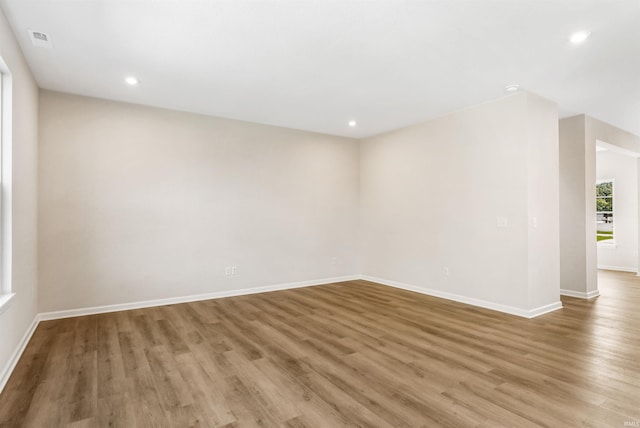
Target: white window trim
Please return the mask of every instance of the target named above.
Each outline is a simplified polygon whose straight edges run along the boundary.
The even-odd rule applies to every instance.
[[[9,293],[7,294],[0,294],[0,315],[4,312],[9,308],[10,304],[13,299],[15,295],[15,293]]]
[[[616,193],[616,188],[615,179],[596,179],[596,185],[607,182],[612,182],[612,199],[613,203],[612,206],[613,228],[613,238],[608,240],[601,241],[597,241],[597,246],[607,248],[617,248],[615,228],[616,208],[615,209]],[[596,225],[596,237],[597,235],[597,223]],[[597,200],[597,194],[596,197]]]
[[[0,58],[0,131],[0,314],[7,310],[15,295],[13,291],[11,270],[12,262],[12,239],[11,214],[12,198],[11,189],[12,177],[11,170],[12,148],[12,76],[5,62]]]

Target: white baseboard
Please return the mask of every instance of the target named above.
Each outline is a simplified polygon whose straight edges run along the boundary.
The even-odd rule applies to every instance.
[[[235,290],[228,290],[202,294],[159,299],[101,306],[83,308],[42,313],[38,315],[42,321],[97,314],[152,307],[183,303],[229,297],[276,291],[328,284],[359,279],[358,275],[345,276],[329,278],[257,287]]]
[[[38,315],[36,315],[33,321],[23,336],[14,352],[0,373],[0,393],[1,393],[10,377],[24,351],[38,325],[40,320]]]
[[[635,267],[625,267],[615,266],[603,265],[599,265],[598,264],[597,269],[605,270],[609,270],[627,272],[632,272],[637,273],[638,269]]]
[[[484,308],[522,317],[527,318],[533,318],[562,308],[562,303],[559,301],[537,308],[529,310],[468,297],[445,292],[416,286],[388,280],[380,278],[362,275],[361,279],[389,286],[419,293]]]
[[[564,296],[579,298],[584,299],[591,299],[599,296],[600,294],[598,290],[593,291],[586,293],[588,292],[580,292],[571,290],[561,289],[560,294]]]
[[[554,311],[564,308],[562,303],[559,299],[558,301],[550,304],[533,309],[527,311],[526,318],[534,318]]]

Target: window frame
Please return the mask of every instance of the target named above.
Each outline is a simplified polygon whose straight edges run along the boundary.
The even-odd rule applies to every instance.
[[[607,183],[611,183],[611,195],[608,196],[611,200],[611,211],[598,211],[597,206],[597,200],[603,198],[608,198],[602,196],[598,196],[597,191],[595,196],[596,208],[596,241],[598,246],[615,246],[616,244],[615,222],[616,200],[616,188],[615,179],[612,178],[608,179],[596,179],[596,188],[600,184]],[[598,215],[601,214],[610,214],[611,222],[611,239],[597,240],[598,236],[606,236],[606,234],[598,233]]]
[[[11,264],[12,251],[11,228],[11,170],[12,148],[12,76],[8,67],[0,56],[0,314],[7,310],[15,294],[12,285]]]

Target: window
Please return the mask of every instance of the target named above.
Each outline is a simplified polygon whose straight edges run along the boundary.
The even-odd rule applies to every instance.
[[[614,242],[614,184],[613,180],[598,180],[596,184],[596,202],[597,242],[612,243]]]
[[[4,62],[0,59],[0,314],[6,309],[13,296],[11,284],[11,261],[10,223],[11,219],[9,193],[6,187],[10,181],[7,176],[10,172],[11,148],[11,76]]]

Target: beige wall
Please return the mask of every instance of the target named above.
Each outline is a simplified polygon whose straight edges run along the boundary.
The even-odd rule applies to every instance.
[[[44,312],[133,302],[359,274],[408,283],[523,311],[533,310],[558,301],[557,113],[555,105],[530,94],[519,94],[361,142],[309,133],[56,93],[41,90],[40,111],[40,310]],[[238,265],[238,276],[224,276],[225,266]],[[508,228],[496,228],[497,217],[507,217]],[[443,267],[449,267],[450,276],[443,276]]]
[[[559,210],[559,136],[557,107],[554,103],[531,94],[526,94],[526,103],[525,118],[527,127],[525,131],[528,139],[527,169],[528,221],[528,303],[530,308],[536,308],[559,300],[560,271]]]
[[[11,260],[11,266],[3,266],[3,287],[9,282],[15,297],[0,317],[0,388],[5,378],[13,355],[33,321],[37,312],[36,298],[37,286],[37,225],[36,221],[37,207],[37,138],[38,90],[36,84],[5,18],[0,10],[0,56],[11,72],[12,84],[12,140],[11,169],[8,177],[3,172],[3,217],[7,219],[7,210],[11,214],[12,224],[10,230],[3,224],[2,237],[3,241],[11,240],[11,244],[3,242],[3,261]]]
[[[40,94],[40,192],[39,197],[40,267],[40,310],[44,312],[233,290],[357,274],[356,246],[358,185],[358,144],[355,140],[44,91]],[[239,269],[237,276],[225,276],[225,267],[233,265]]]
[[[362,273],[369,277],[408,285],[431,292],[452,295],[525,311],[556,303],[559,299],[558,230],[558,162],[557,111],[555,105],[530,94],[522,93],[369,139],[361,142],[361,181]],[[497,217],[507,217],[508,228],[497,228]],[[534,216],[539,227],[531,229]]]
[[[590,140],[598,140],[617,146],[622,149],[637,153],[640,153],[640,137],[625,131],[589,116],[585,116],[585,127],[586,137]]]
[[[559,120],[560,161],[560,245],[561,289],[579,293],[597,290],[595,256],[595,209],[593,205],[591,194],[595,197],[595,141],[593,148],[593,166],[587,167],[587,162],[591,162],[591,158],[587,159],[587,153],[585,141],[585,115],[581,115]],[[587,265],[587,252],[594,252],[594,261],[591,267]],[[591,231],[589,220],[588,207],[593,211],[593,226]],[[593,180],[586,176],[589,168],[593,168]],[[588,190],[588,183],[592,183],[592,189]]]

